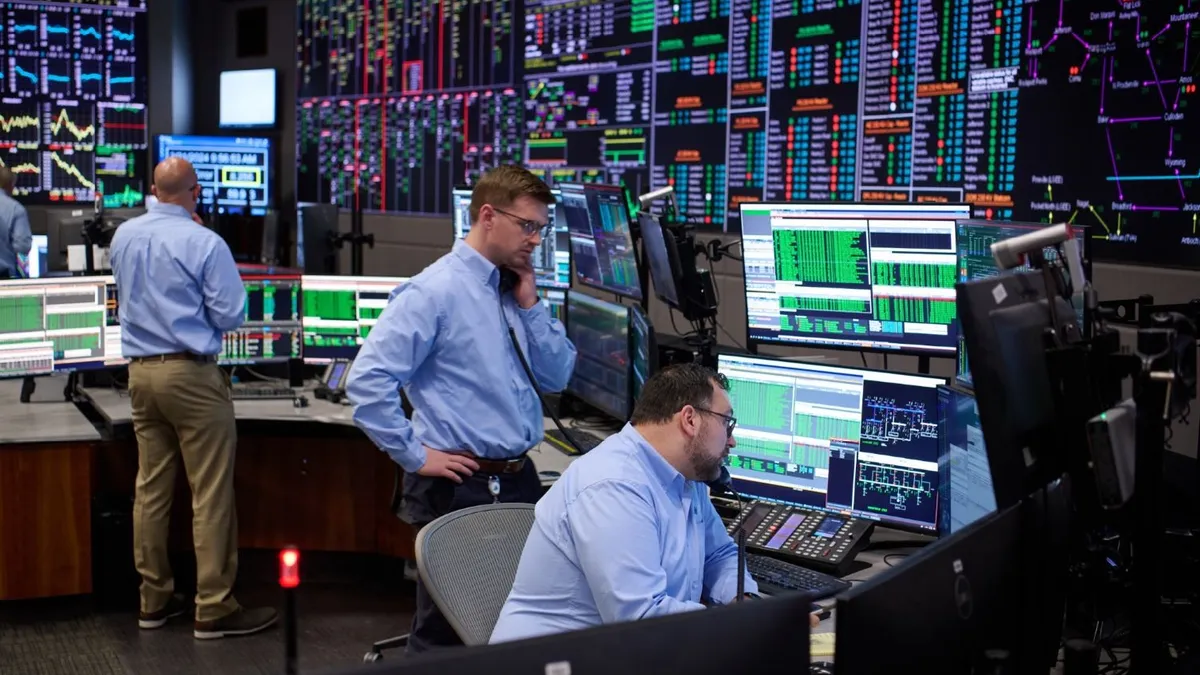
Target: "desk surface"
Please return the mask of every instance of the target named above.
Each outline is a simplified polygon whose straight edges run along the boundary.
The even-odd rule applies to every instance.
[[[65,377],[45,377],[36,379],[37,387],[29,405],[20,403],[20,395],[23,379],[12,379],[0,380],[0,444],[13,444],[84,441],[96,441],[101,439],[101,435],[92,422],[71,402],[64,400],[63,392],[67,381]]]

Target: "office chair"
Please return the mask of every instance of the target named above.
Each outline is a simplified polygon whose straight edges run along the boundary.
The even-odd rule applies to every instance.
[[[438,518],[421,529],[416,538],[416,556],[419,575],[434,602],[466,646],[487,644],[502,607],[512,587],[520,557],[534,519],[534,504],[497,503],[463,509]],[[368,662],[379,660],[381,650],[406,645],[408,635],[376,643],[364,659]]]

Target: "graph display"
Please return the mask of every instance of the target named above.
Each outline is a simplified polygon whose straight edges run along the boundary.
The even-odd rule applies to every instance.
[[[631,221],[624,190],[618,186],[562,183],[558,218],[565,219],[570,238],[571,256],[574,262],[576,279],[583,284],[638,300],[643,298],[633,239]]]
[[[957,220],[969,218],[968,205],[932,204],[841,204],[829,202],[745,204],[741,210],[749,337],[759,342],[803,343],[860,349],[946,353],[956,350],[958,335],[954,285],[958,275]]]
[[[888,525],[935,532],[938,520],[939,459],[941,436],[937,387],[945,382],[937,378],[720,354],[717,368],[729,380],[729,393],[738,425],[733,434],[737,442],[727,461],[737,491],[756,498],[787,502],[879,520]]]
[[[630,354],[629,311],[626,306],[597,299],[582,292],[567,294],[566,305],[566,324],[568,336],[578,351],[576,365],[566,392],[620,421],[627,420],[631,412],[631,387],[632,359]]]
[[[363,277],[303,275],[302,280],[302,330],[304,362],[316,364],[329,363],[335,360],[350,360],[356,357],[360,348],[386,306],[393,291],[408,279],[399,277]]]
[[[246,296],[243,324],[237,329],[223,334],[219,364],[251,364],[279,362],[301,358],[301,276],[274,276],[241,274]]]
[[[101,190],[107,205],[141,205],[145,189],[145,162],[140,153],[148,147],[145,112],[146,92],[146,66],[143,60],[146,19],[144,2],[84,1],[78,2],[11,2],[0,7],[0,160],[17,174],[16,192],[26,204],[90,203]],[[123,154],[131,160],[117,181],[106,158]]]

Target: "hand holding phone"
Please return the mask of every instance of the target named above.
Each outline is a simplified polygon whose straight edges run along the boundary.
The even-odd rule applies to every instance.
[[[506,267],[502,270],[509,272],[510,276],[511,289],[514,299],[522,309],[528,309],[538,302],[536,279],[532,265],[519,268]],[[502,277],[502,288],[505,282]]]

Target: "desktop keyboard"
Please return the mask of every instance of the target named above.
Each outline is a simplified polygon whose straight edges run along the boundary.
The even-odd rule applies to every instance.
[[[600,444],[604,440],[592,434],[575,429],[570,433],[570,438],[574,440],[579,449],[578,451],[563,433],[556,430],[550,430],[545,433],[546,440],[569,454],[587,453]]]
[[[233,400],[280,400],[284,399],[291,400],[296,398],[296,393],[292,388],[252,386],[236,385],[232,388]]]
[[[778,595],[793,592],[808,592],[824,597],[832,596],[851,587],[850,583],[829,575],[767,556],[748,554],[746,558],[746,567],[759,586],[761,592],[771,595]]]

